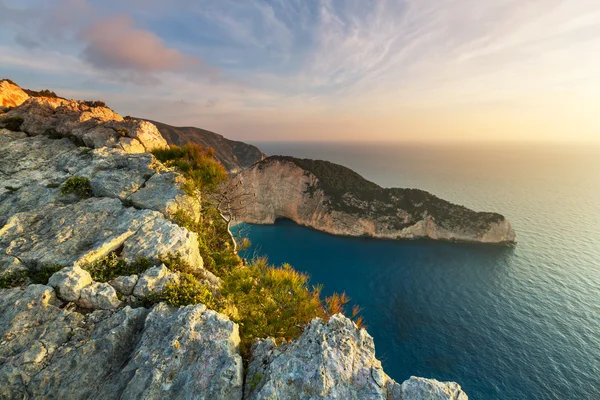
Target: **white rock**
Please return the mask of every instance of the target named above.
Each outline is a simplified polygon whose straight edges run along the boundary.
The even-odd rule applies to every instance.
[[[179,283],[179,276],[175,273],[171,272],[164,264],[157,267],[152,267],[142,274],[138,280],[133,291],[133,295],[137,297],[144,297],[153,294],[158,294],[165,290],[165,285],[172,283]]]
[[[94,309],[100,309],[107,310],[117,308],[121,305],[121,301],[118,298],[115,289],[107,283],[95,282],[85,287],[81,291],[79,300],[77,301],[77,305],[83,308]]]
[[[118,292],[126,296],[131,295],[136,284],[138,280],[138,275],[131,275],[127,276],[120,276],[114,279],[109,282],[111,286],[115,288]]]
[[[54,288],[57,292],[58,297],[66,301],[70,301],[71,302],[76,301],[80,298],[81,291],[84,287],[92,283],[92,277],[88,272],[77,266],[63,268],[52,275],[49,280],[48,285]]]
[[[273,339],[259,341],[252,347],[252,356],[248,368],[244,397],[249,400],[264,399],[322,399],[359,400],[365,399],[384,400],[467,400],[467,396],[456,383],[444,383],[421,378],[414,378],[400,385],[386,375],[380,363],[375,357],[375,351],[372,337],[363,329],[358,329],[352,321],[339,314],[331,317],[327,323],[319,319],[313,320],[299,339],[276,347]]]
[[[439,382],[438,380],[415,377],[414,376],[402,383],[401,387],[403,399],[410,400],[468,400],[468,396],[464,393],[458,384],[454,382]]]

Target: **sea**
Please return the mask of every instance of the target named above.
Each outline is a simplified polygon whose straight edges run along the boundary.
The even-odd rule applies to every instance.
[[[458,382],[472,400],[515,399],[600,399],[600,147],[596,145],[512,143],[446,144],[386,143],[286,143],[256,143],[264,153],[327,160],[347,166],[381,186],[418,188],[475,210],[499,212],[507,217],[517,232],[518,244],[512,247],[420,241],[392,241],[331,236],[281,219],[275,225],[249,225],[247,234],[253,246],[244,253],[246,257],[266,256],[273,265],[288,263],[311,276],[311,284],[323,284],[323,295],[344,292],[363,309],[362,314],[386,373],[399,382],[415,376]]]

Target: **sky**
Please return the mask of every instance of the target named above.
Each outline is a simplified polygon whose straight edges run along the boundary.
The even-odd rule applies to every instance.
[[[60,96],[104,101],[120,114],[149,118],[177,126],[199,126],[232,138],[251,141],[414,141],[435,142],[458,141],[600,141],[600,0],[119,0],[0,0],[0,77],[9,78],[26,88],[55,90]]]

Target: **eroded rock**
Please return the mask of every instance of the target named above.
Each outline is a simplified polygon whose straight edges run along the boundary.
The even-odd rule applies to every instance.
[[[106,283],[95,282],[85,287],[81,290],[80,297],[77,301],[77,305],[83,308],[108,310],[118,308],[121,304],[121,302],[117,296],[117,292],[110,284]]]
[[[386,375],[375,355],[373,339],[364,329],[359,329],[351,320],[337,313],[327,322],[317,318],[311,322],[299,339],[276,347],[272,338],[257,342],[253,347],[245,384],[245,399],[341,399],[422,400],[468,400],[457,383],[445,383],[419,378],[412,379],[400,385]]]
[[[88,272],[77,266],[63,268],[52,275],[49,280],[48,285],[54,288],[57,292],[60,298],[66,301],[73,302],[79,300],[83,288],[91,284],[92,284],[92,277]]]
[[[172,272],[163,264],[163,265],[151,268],[144,272],[137,281],[137,282],[133,291],[133,295],[137,297],[145,297],[151,294],[158,294],[165,290],[166,285],[179,282],[179,277],[176,273]]]
[[[138,280],[138,275],[131,275],[127,276],[121,276],[114,279],[109,282],[111,286],[115,288],[118,292],[126,296],[131,295],[136,284]]]

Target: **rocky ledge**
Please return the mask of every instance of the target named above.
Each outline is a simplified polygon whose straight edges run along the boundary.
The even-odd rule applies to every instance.
[[[457,384],[414,377],[399,385],[387,376],[375,356],[373,340],[366,331],[338,313],[326,321],[314,318],[299,339],[277,346],[269,337],[255,344],[246,369],[240,354],[239,326],[226,316],[199,304],[176,308],[162,303],[148,305],[145,300],[184,278],[161,263],[161,254],[178,253],[211,290],[218,293],[222,281],[204,268],[196,234],[172,222],[172,215],[182,209],[190,216],[199,215],[199,198],[186,195],[181,175],[158,162],[147,150],[167,145],[151,124],[124,119],[101,104],[45,97],[27,97],[3,90],[16,91],[14,84],[0,86],[0,97],[9,108],[0,109],[0,134],[0,283],[13,275],[35,276],[54,268],[43,284],[30,284],[29,277],[12,288],[0,289],[0,399],[66,398],[223,399],[334,399],[463,400],[468,398]],[[95,281],[85,266],[107,255],[124,261],[147,260],[148,266],[139,272]]]
[[[238,221],[259,224],[272,224],[279,218],[287,218],[299,224],[336,235],[361,236],[389,239],[417,239],[424,238],[449,241],[500,244],[514,244],[517,236],[505,216],[495,213],[477,212],[441,199],[425,191],[415,189],[383,188],[367,180],[348,168],[329,162],[278,156],[273,156],[257,163],[247,170],[237,175],[240,189],[248,196],[243,196],[242,214]]]

